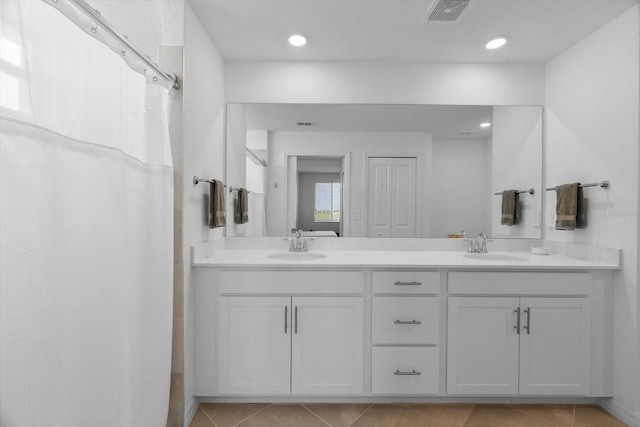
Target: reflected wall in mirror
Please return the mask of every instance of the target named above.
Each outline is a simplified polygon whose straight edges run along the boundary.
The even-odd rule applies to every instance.
[[[306,234],[321,237],[421,237],[445,238],[465,231],[471,238],[483,232],[494,238],[540,238],[542,182],[542,106],[359,105],[305,104],[227,104],[227,185],[249,188],[249,224],[227,224],[227,236],[289,236],[292,229],[303,229]],[[512,226],[501,225],[503,190],[519,190],[520,223]],[[227,207],[232,210],[235,193],[231,193]]]

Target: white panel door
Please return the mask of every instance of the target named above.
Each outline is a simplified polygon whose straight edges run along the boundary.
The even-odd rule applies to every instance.
[[[392,221],[391,230],[391,237],[416,237],[416,158],[393,158],[391,162],[392,182],[392,191],[391,196],[392,204],[391,217]]]
[[[416,237],[416,190],[417,186],[416,179],[416,158],[385,158],[369,157],[368,162],[368,189],[367,232],[369,237]]]
[[[522,331],[520,337],[520,394],[551,395],[586,395],[590,393],[591,352],[590,348],[591,324],[590,300],[586,298],[521,298]]]
[[[361,394],[363,390],[363,299],[359,297],[293,297],[293,311],[291,388],[293,394]]]
[[[448,297],[448,342],[447,365],[447,394],[481,394],[512,395],[518,393],[518,366],[519,344],[517,329],[517,309],[519,305],[519,298],[491,297]]]
[[[291,297],[221,297],[219,307],[219,388],[220,394],[228,395],[239,394],[253,395],[276,394],[289,394],[290,390],[291,302]]]
[[[391,215],[392,206],[391,195],[391,163],[389,158],[368,158],[368,208],[367,212],[368,228],[368,237],[391,237],[392,220]]]

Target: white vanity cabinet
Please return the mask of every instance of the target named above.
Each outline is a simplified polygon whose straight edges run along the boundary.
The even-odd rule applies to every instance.
[[[592,328],[590,286],[590,276],[585,273],[519,273],[518,277],[510,273],[451,273],[449,280],[448,316],[447,393],[467,395],[589,395],[591,374],[591,340]],[[458,293],[465,296],[450,296]],[[518,295],[536,295],[531,297]]]
[[[218,388],[221,395],[340,395],[363,394],[363,351],[364,329],[363,296],[325,295],[308,296],[295,294],[309,292],[308,282],[334,279],[348,282],[345,290],[362,292],[362,273],[297,272],[223,272],[221,286],[223,292],[240,289],[257,293],[286,293],[290,295],[220,295],[218,306]],[[250,283],[245,282],[248,275],[251,280],[255,273],[262,277],[262,288],[252,291]],[[274,287],[264,286],[264,281],[273,282]],[[314,293],[323,294],[323,288],[316,288]]]
[[[534,396],[583,397],[595,398],[612,396],[612,297],[611,274],[605,271],[547,270],[473,270],[467,268],[385,268],[368,265],[349,268],[199,268],[194,291],[194,395],[214,401],[295,401],[324,402],[330,396],[358,400],[395,401],[403,397],[459,400],[463,396],[530,398]]]

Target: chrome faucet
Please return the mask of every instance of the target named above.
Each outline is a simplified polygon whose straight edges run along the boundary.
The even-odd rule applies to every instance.
[[[302,229],[292,229],[293,237],[289,239],[290,243],[289,252],[309,252],[309,241],[312,239],[302,238]]]
[[[490,241],[485,233],[481,232],[475,239],[469,239],[465,238],[464,241],[469,244],[467,251],[469,253],[488,253],[487,246],[487,242]]]
[[[481,232],[476,239],[476,252],[479,253],[487,253],[487,239],[488,239],[487,235],[483,232]]]

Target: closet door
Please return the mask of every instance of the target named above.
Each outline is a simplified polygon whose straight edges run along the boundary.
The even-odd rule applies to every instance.
[[[368,208],[367,212],[368,224],[368,237],[391,237],[391,226],[392,222],[391,213],[392,206],[391,195],[391,163],[389,158],[368,158]]]
[[[391,227],[391,237],[416,237],[416,158],[393,158],[391,161],[392,185],[391,200],[392,202],[391,215],[392,222]]]
[[[368,162],[368,184],[367,236],[372,237],[416,237],[416,190],[417,186],[416,179],[416,158],[385,158],[369,157]]]

